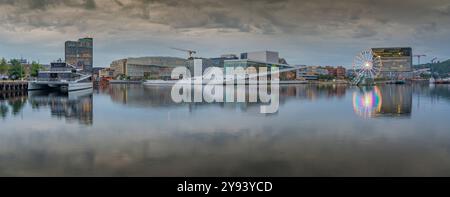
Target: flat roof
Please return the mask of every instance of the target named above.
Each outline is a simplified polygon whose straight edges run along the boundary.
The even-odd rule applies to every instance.
[[[229,62],[237,62],[242,61],[253,62],[265,64],[273,64],[278,65],[291,67],[295,67],[296,66],[287,65],[289,64],[273,63],[260,61],[256,60],[248,59],[233,59],[231,60],[225,60],[224,63]]]

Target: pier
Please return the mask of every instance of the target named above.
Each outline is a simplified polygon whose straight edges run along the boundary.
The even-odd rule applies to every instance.
[[[26,81],[0,81],[0,92],[14,92],[27,91],[28,87],[28,82]]]

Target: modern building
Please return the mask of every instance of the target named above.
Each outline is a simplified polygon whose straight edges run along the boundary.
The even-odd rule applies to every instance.
[[[294,67],[287,64],[281,64],[278,52],[264,51],[259,52],[253,52],[241,53],[241,59],[225,60],[224,63],[225,73],[227,67],[243,67],[244,69],[248,67],[254,67],[257,69],[261,67],[266,67],[269,72],[271,67],[277,67],[280,69],[292,68]],[[287,72],[280,72],[280,80],[296,80],[296,73],[294,70]]]
[[[65,44],[65,62],[70,65],[76,66],[77,68],[81,69],[86,72],[92,72],[93,64],[93,38],[81,38],[77,41],[66,41]]]
[[[371,48],[374,54],[374,58],[379,57],[381,58],[382,64],[381,73],[381,77],[393,78],[404,77],[408,77],[411,75],[412,67],[412,60],[413,56],[411,47],[392,47],[390,48]]]
[[[212,64],[217,65],[217,67],[224,67],[224,64],[225,60],[234,60],[239,59],[236,55],[232,54],[225,54],[215,58],[210,58],[208,59],[212,61]]]
[[[186,59],[179,58],[173,57],[140,57],[136,58],[129,58],[113,61],[109,67],[114,70],[113,72],[114,77],[116,78],[122,75],[127,77],[132,80],[153,79],[170,79],[172,70],[176,67],[186,65]]]
[[[259,62],[273,63],[276,64],[280,63],[279,53],[278,52],[268,51],[258,51],[254,52],[251,52],[241,53],[241,58],[239,59],[244,59],[251,60]]]

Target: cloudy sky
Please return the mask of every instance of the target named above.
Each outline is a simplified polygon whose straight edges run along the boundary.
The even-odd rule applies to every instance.
[[[400,1],[382,0],[284,0],[278,1],[266,0],[116,0],[0,0],[0,57],[11,58],[25,58],[45,63],[64,57],[64,41],[89,36],[94,37],[94,62],[96,67],[108,66],[112,60],[127,57],[160,55],[186,57],[185,53],[169,49],[173,47],[199,50],[198,56],[213,57],[223,54],[233,53],[237,54],[244,51],[271,50],[277,51],[291,64],[326,65],[341,65],[350,66],[354,55],[362,49],[373,47],[412,46],[415,54],[423,53],[428,55],[423,61],[436,57],[442,60],[450,59],[450,0],[404,0]]]

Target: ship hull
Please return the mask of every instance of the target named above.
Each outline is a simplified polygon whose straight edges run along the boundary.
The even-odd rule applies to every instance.
[[[28,85],[28,89],[29,91],[38,90],[57,90],[63,92],[67,92],[80,90],[93,88],[93,83],[91,82],[79,82],[75,83],[67,82],[29,82]]]

